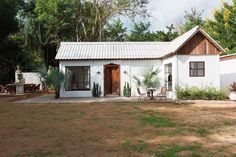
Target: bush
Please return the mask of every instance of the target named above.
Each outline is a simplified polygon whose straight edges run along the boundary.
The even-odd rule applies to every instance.
[[[177,97],[178,99],[187,100],[221,100],[225,99],[225,95],[224,92],[213,87],[203,88],[194,87],[188,88],[188,87],[186,88],[178,88],[176,89],[177,93]]]
[[[100,97],[101,93],[102,93],[101,90],[101,86],[97,83],[94,82],[93,85],[92,93],[93,97]]]

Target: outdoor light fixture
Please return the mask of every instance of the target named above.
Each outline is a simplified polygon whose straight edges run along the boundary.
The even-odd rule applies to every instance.
[[[124,73],[125,74],[129,73],[125,70]]]
[[[100,73],[100,71],[97,71],[98,76]]]

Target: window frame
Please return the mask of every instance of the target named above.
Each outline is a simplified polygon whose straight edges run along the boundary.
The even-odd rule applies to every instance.
[[[78,89],[68,89],[68,87],[67,86],[68,86],[70,82],[69,81],[68,79],[67,82],[68,80],[66,88],[65,87],[65,91],[91,91],[91,66],[65,66],[66,75],[66,79],[68,78],[67,75],[68,75],[67,70],[69,68],[77,68],[75,67],[80,68],[85,67],[89,68],[89,74],[88,72],[89,77],[88,75],[89,83],[88,81],[89,87],[90,88]]]
[[[205,77],[205,62],[203,61],[190,61],[189,64],[189,76],[192,77]],[[198,63],[203,63],[203,68],[198,68],[198,67],[195,69],[191,69],[191,64],[193,63],[197,64]],[[198,70],[203,70],[203,75],[199,75],[198,72]],[[194,70],[198,73],[195,75],[193,74],[192,76],[191,72],[193,70]]]
[[[172,72],[173,72],[172,63],[167,63],[169,64],[164,64],[164,70],[165,84],[166,90],[172,92],[173,90],[173,79],[172,77],[171,84],[171,88],[169,88],[168,83],[169,83],[168,79],[168,75],[172,75],[170,76],[173,77]]]

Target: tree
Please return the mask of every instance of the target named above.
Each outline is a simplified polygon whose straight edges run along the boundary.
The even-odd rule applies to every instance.
[[[0,19],[1,23],[0,28],[0,61],[1,59],[0,66],[1,71],[0,76],[0,84],[6,84],[10,82],[13,82],[15,78],[15,73],[16,65],[22,65],[22,66],[26,65],[29,60],[29,55],[22,51],[21,46],[23,41],[21,36],[18,33],[19,29],[18,28],[18,22],[16,18],[15,18],[17,14],[19,4],[14,0],[1,0],[0,3]]]
[[[123,25],[123,24],[119,18],[118,20],[111,24],[108,24],[106,28],[105,29],[104,33],[104,37],[106,41],[124,41],[127,37],[127,33],[126,29],[128,28],[124,28]]]
[[[204,25],[204,21],[202,17],[203,12],[205,11],[201,10],[203,11],[199,11],[195,8],[191,8],[191,11],[189,12],[185,11],[184,22],[185,23],[181,26],[180,27],[180,33],[182,34],[190,30],[196,26],[202,26]]]
[[[157,31],[156,33],[156,37],[155,41],[171,41],[175,39],[177,36],[178,38],[178,33],[175,28],[173,24],[169,25],[171,26],[166,26],[167,32],[163,31]]]
[[[174,39],[178,36],[178,32],[175,29],[174,25],[166,26],[167,31],[162,30],[162,31],[151,32],[150,29],[150,22],[146,23],[140,22],[139,23],[135,23],[134,26],[133,30],[132,30],[130,35],[128,36],[128,40],[131,41],[170,41]]]
[[[227,54],[230,53],[236,53],[236,17],[236,1],[234,0],[233,3],[234,4],[223,3],[223,7],[221,9],[215,10],[214,16],[213,14],[214,19],[210,19],[206,20],[205,30],[221,45],[224,47],[227,52]]]
[[[129,36],[128,35],[128,40],[131,41],[154,41],[155,39],[155,35],[151,33],[149,29],[151,25],[150,22],[145,23],[141,21],[142,22],[136,23],[135,22],[134,27]]]
[[[124,15],[128,16],[132,18],[138,15],[142,15],[143,16],[147,15],[147,11],[146,6],[148,2],[147,0],[118,0],[114,1],[108,0],[90,0],[92,1],[84,0],[31,0],[25,2],[24,5],[29,6],[32,4],[29,10],[23,9],[28,7],[23,7],[21,15],[22,19],[22,29],[24,33],[27,40],[27,44],[31,46],[32,49],[39,51],[43,54],[46,64],[46,66],[51,65],[56,65],[57,63],[54,59],[56,52],[58,46],[60,41],[102,41],[104,36],[104,32],[105,26],[109,21],[112,18],[118,15]]]

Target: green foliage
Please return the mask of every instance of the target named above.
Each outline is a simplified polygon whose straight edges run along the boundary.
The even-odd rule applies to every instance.
[[[152,33],[151,33],[149,29],[151,25],[150,22],[146,23],[145,23],[141,21],[142,22],[136,23],[135,22],[134,27],[132,31],[131,29],[131,33],[128,37],[128,40],[131,41],[154,41],[154,37]]]
[[[47,1],[39,0],[28,0],[26,1],[22,1],[21,8],[19,12],[20,26],[21,32],[25,39],[27,47],[33,50],[39,51],[42,55],[45,61],[46,66],[51,65],[56,65],[57,62],[54,60],[56,53],[57,48],[59,45],[60,41],[101,41],[106,39],[109,40],[115,40],[114,37],[119,39],[123,36],[119,34],[117,37],[117,31],[120,33],[116,28],[108,28],[108,32],[111,30],[111,38],[107,32],[104,39],[105,27],[112,18],[120,15],[129,16],[131,19],[138,15],[144,16],[148,15],[146,6],[148,2],[147,0],[139,0],[133,1],[127,0],[107,1],[93,0],[95,1],[81,0],[45,0]],[[120,27],[120,23],[114,26]]]
[[[184,17],[185,21],[183,25],[181,26],[180,27],[181,34],[186,32],[190,30],[196,26],[202,26],[204,25],[204,21],[202,17],[203,12],[205,11],[201,10],[203,11],[199,11],[195,8],[191,8],[191,11],[189,12],[185,11],[185,15]]]
[[[179,35],[177,31],[176,30],[176,29],[172,23],[170,26],[166,26],[167,32],[163,31],[157,31],[155,34],[155,41],[171,41],[178,37]]]
[[[224,92],[213,87],[203,88],[193,87],[189,88],[187,87],[185,88],[177,88],[176,90],[177,94],[177,98],[179,99],[186,100],[223,100],[225,99],[225,95]]]
[[[223,7],[214,11],[213,18],[214,19],[210,19],[206,20],[205,29],[209,35],[215,39],[221,46],[225,48],[226,52],[225,54],[232,53],[236,53],[236,30],[235,32],[236,24],[236,1],[233,1],[232,4],[231,4],[224,2],[223,3]]]
[[[105,28],[104,33],[104,40],[109,41],[122,41],[126,40],[127,36],[127,28],[125,28],[124,29],[123,24],[119,18],[118,20],[111,24],[109,22]]]
[[[100,97],[101,93],[102,93],[101,90],[101,86],[97,83],[94,82],[93,84],[92,93],[93,97]]]
[[[175,28],[173,24],[169,26],[166,26],[167,32],[163,31],[159,31],[153,32],[150,31],[150,26],[151,26],[150,22],[147,23],[141,22],[134,24],[134,27],[127,39],[129,41],[170,41],[174,39],[178,36],[178,32],[174,30],[176,29]]]
[[[121,144],[123,149],[127,150],[131,150],[139,152],[141,152],[145,149],[146,149],[148,145],[146,143],[145,144],[143,140],[139,140],[138,142],[134,143],[128,139],[124,140],[121,142]]]
[[[59,91],[62,83],[64,83],[65,79],[64,73],[58,70],[60,69],[57,67],[55,67],[49,66],[49,68],[46,76],[44,76],[45,83],[48,88],[51,88],[55,90],[55,98],[58,98],[59,96]]]
[[[159,115],[159,117],[150,115],[146,116],[145,116],[140,119],[140,123],[143,125],[149,125],[153,126],[157,128],[162,127],[174,127],[176,125],[173,121],[169,119],[164,117],[160,117]]]
[[[140,67],[138,74],[133,76],[133,79],[136,81],[137,87],[141,87],[140,86],[146,89],[147,90],[149,88],[158,88],[160,84],[160,80],[158,76],[160,72],[161,71],[157,68],[158,69],[154,69],[154,66],[149,66],[141,68]]]
[[[123,91],[123,95],[126,97],[130,97],[131,95],[131,91],[132,89],[128,82],[125,82],[124,88]]]

